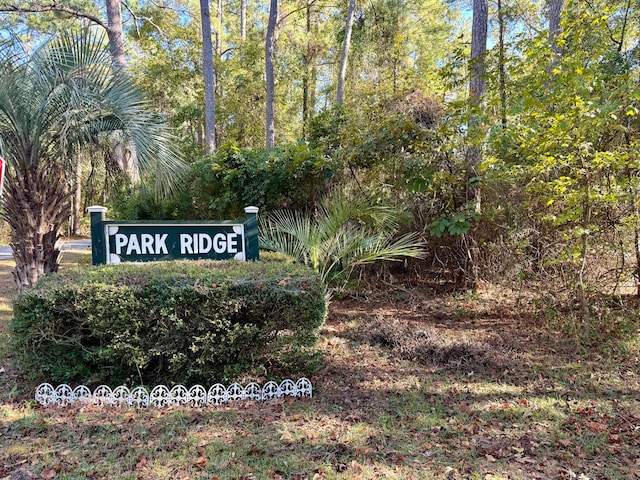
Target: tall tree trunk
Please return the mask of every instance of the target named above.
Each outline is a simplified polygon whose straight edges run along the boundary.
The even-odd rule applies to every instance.
[[[240,0],[240,27],[241,39],[243,42],[246,41],[246,1],[248,0]]]
[[[127,63],[124,50],[122,21],[120,0],[105,0],[107,16],[107,27],[106,29],[109,42],[110,53],[114,63],[114,70],[127,69]],[[114,157],[116,162],[120,168],[134,183],[139,181],[140,178],[136,152],[132,145],[126,145],[116,140],[114,147]]]
[[[266,148],[272,148],[275,144],[275,95],[274,66],[275,32],[277,17],[278,0],[270,0],[269,16],[265,44],[265,69],[266,91]]]
[[[350,48],[352,28],[353,26],[355,14],[355,8],[356,0],[349,0],[349,3],[346,22],[344,40],[340,64],[337,88],[337,94],[336,101],[337,105],[341,105],[343,103],[344,95],[344,87],[346,75],[348,56]]]
[[[303,123],[302,128],[302,135],[303,139],[307,139],[308,125],[310,117],[309,98],[311,61],[312,62],[314,55],[312,51],[311,41],[310,37],[311,33],[311,1],[307,0],[306,5],[306,23],[307,45],[306,53],[303,58],[304,62],[304,72],[302,82],[303,97],[302,114]]]
[[[63,224],[68,219],[70,211],[69,197],[70,197],[63,174],[59,168],[47,168],[40,164],[35,166],[31,165],[24,171],[7,175],[4,194],[4,210],[2,215],[11,228],[10,242],[15,261],[14,279],[19,290],[33,286],[41,276],[57,271],[60,251],[60,242],[63,232]]]
[[[206,152],[210,154],[215,151],[216,146],[215,129],[215,73],[213,59],[213,50],[211,26],[210,12],[208,0],[200,0],[201,19],[202,25],[203,47],[204,91],[205,89],[205,144]]]
[[[472,34],[470,65],[470,82],[469,87],[470,105],[473,110],[469,126],[469,130],[472,136],[477,136],[477,131],[480,125],[479,115],[481,113],[486,84],[485,76],[486,72],[486,59],[488,20],[488,0],[473,0],[473,7]],[[478,167],[482,160],[482,147],[477,140],[472,138],[471,145],[467,152],[467,160],[468,174],[470,178],[477,177]],[[474,201],[476,211],[480,213],[481,205],[480,187],[477,181],[469,187],[469,200]]]
[[[549,41],[551,48],[553,58],[557,56],[561,53],[561,50],[556,42],[561,32],[561,17],[564,0],[551,0],[549,11]]]
[[[223,28],[224,15],[223,10],[223,0],[217,0],[217,17],[216,40],[216,53],[217,57],[220,57],[222,53]]]
[[[467,181],[467,202],[473,202],[476,213],[481,213],[481,190],[478,178],[478,168],[482,160],[482,136],[480,132],[480,118],[482,110],[485,88],[487,32],[488,28],[488,0],[473,0],[472,34],[470,64],[469,69],[470,73],[469,96],[471,114],[467,132],[469,145],[466,153]],[[468,286],[475,288],[479,279],[479,242],[472,232],[468,232],[463,238],[466,251],[465,282]]]
[[[110,48],[110,52],[116,66],[119,68],[125,69],[127,65],[124,49],[123,41],[122,24],[121,9],[120,0],[105,0],[107,16],[107,34]]]
[[[497,6],[498,10],[499,36],[499,82],[500,104],[500,114],[502,127],[505,128],[507,124],[506,89],[505,55],[505,26],[504,13],[502,5],[502,0],[498,0]]]

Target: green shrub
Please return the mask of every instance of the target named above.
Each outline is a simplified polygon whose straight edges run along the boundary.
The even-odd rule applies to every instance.
[[[221,149],[212,157],[196,163],[193,167],[193,180],[191,187],[194,208],[200,218],[238,218],[244,216],[244,207],[251,205],[270,210],[281,208],[304,209],[313,204],[323,192],[326,178],[331,175],[332,168],[328,160],[317,150],[311,149],[305,144],[294,144],[267,150],[228,147]]]
[[[172,220],[197,218],[196,213],[193,208],[191,194],[187,189],[182,189],[165,198],[158,199],[154,193],[143,186],[132,187],[130,183],[125,182],[112,194],[107,206],[109,207],[109,217],[113,219],[130,220]],[[193,172],[189,172],[182,180],[187,183],[192,181]]]
[[[199,159],[192,164],[189,171],[182,179],[183,188],[167,198],[157,199],[153,193],[132,185],[125,181],[118,185],[115,193],[111,195],[108,204],[111,218],[131,220],[206,219],[226,219],[243,218],[245,206],[256,206],[266,211],[280,208],[303,209],[313,206],[324,191],[327,179],[333,174],[333,164],[317,149],[311,149],[306,143],[281,146],[273,149],[242,149],[235,147],[225,147],[218,150],[213,156]]]
[[[316,361],[313,346],[327,310],[325,289],[316,275],[303,266],[279,261],[249,262],[179,261],[69,269],[44,278],[32,289],[21,293],[14,302],[13,345],[18,364],[26,371],[54,382],[157,383],[183,383],[228,381],[241,375],[261,370],[273,375],[308,374]]]

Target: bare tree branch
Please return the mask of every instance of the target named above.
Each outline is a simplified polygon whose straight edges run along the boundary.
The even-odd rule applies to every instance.
[[[307,6],[305,4],[305,6],[298,8],[294,9],[288,13],[284,14],[278,19],[277,24],[279,26],[290,16],[294,14],[303,10],[306,10]],[[316,0],[313,0],[310,4],[312,7],[316,2]]]
[[[13,5],[6,2],[0,2],[0,13],[33,13],[56,12],[64,13],[72,17],[80,18],[84,18],[100,26],[106,30],[108,30],[108,26],[99,18],[82,11],[70,8],[59,4],[53,3],[45,5],[40,5],[36,4],[24,6]]]
[[[149,0],[151,4],[160,9],[172,11],[176,13],[181,15],[185,15],[193,19],[195,17],[191,11],[187,8],[181,7],[182,8],[177,8],[167,5],[163,3],[159,3],[153,0]]]
[[[122,1],[121,3],[129,13],[132,17],[134,22],[135,27],[138,38],[140,37],[140,32],[138,24],[138,17],[132,10],[126,2]]]

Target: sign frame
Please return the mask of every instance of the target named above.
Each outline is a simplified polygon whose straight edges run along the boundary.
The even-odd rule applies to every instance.
[[[257,207],[245,207],[246,217],[245,221],[128,221],[106,220],[105,216],[107,209],[101,206],[93,206],[88,209],[91,215],[92,259],[93,265],[116,264],[123,262],[144,262],[183,259],[209,259],[222,260],[233,259],[241,261],[259,260],[259,252]]]

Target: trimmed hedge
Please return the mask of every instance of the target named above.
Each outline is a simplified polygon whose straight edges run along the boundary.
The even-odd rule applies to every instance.
[[[68,269],[42,279],[34,288],[20,294],[14,302],[13,345],[18,365],[35,376],[54,382],[121,383],[211,383],[230,380],[258,369],[277,375],[310,373],[316,358],[313,348],[320,326],[327,316],[326,290],[314,273],[301,265],[279,262],[251,262],[177,261]]]

